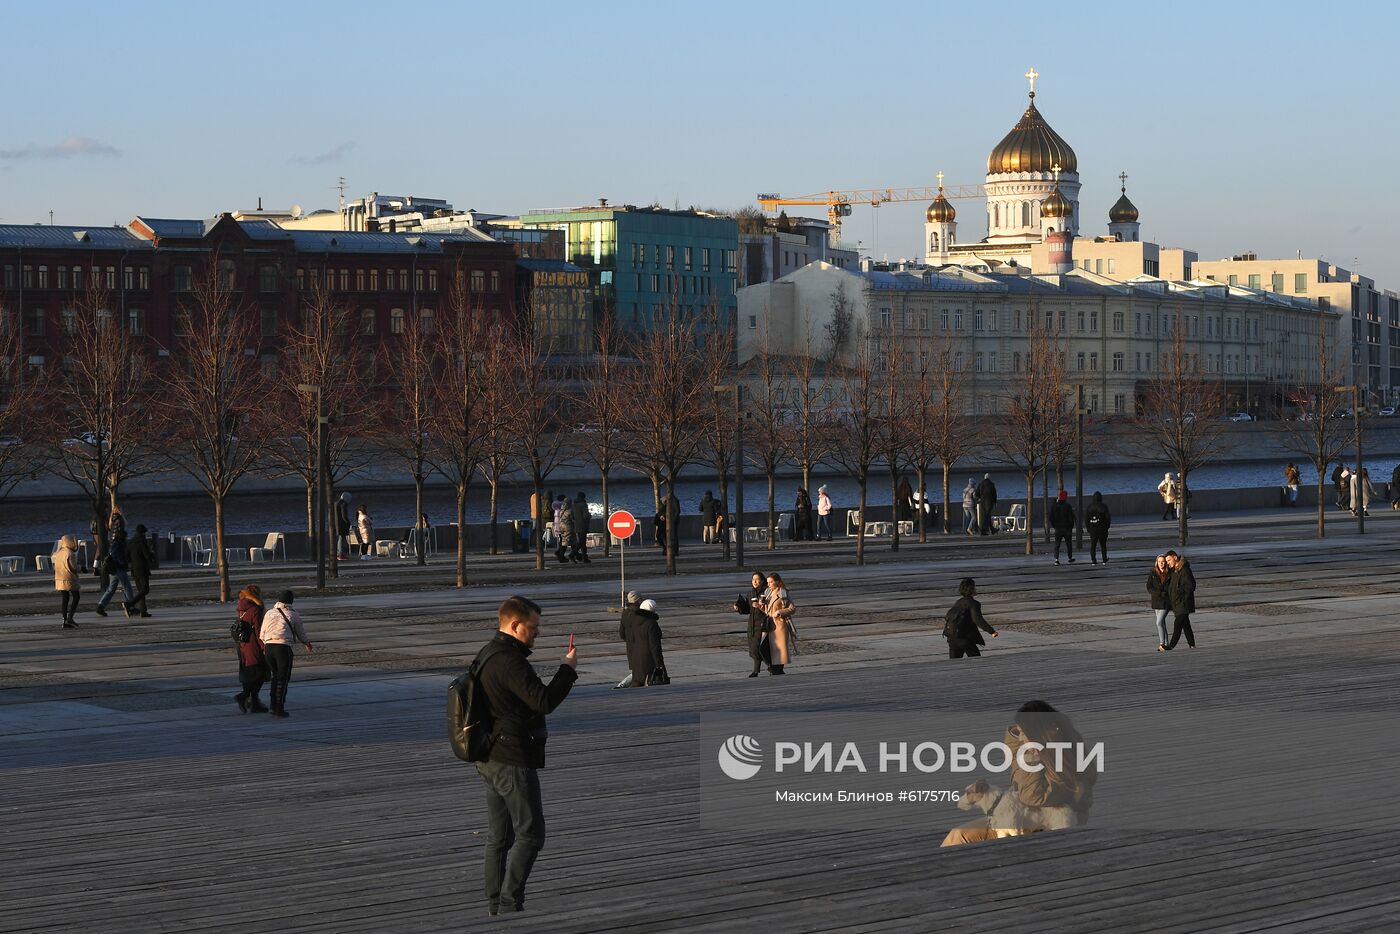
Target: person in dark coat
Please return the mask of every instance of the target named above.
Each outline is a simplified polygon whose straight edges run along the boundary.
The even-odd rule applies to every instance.
[[[572,507],[574,546],[574,562],[591,563],[587,550],[587,541],[591,526],[591,514],[587,500],[584,493],[580,490]]]
[[[949,658],[980,657],[979,646],[986,645],[981,633],[988,633],[994,638],[1000,634],[984,619],[980,603],[975,599],[976,591],[974,578],[964,578],[959,585],[959,598],[945,616],[944,634],[949,644]]]
[[[1158,651],[1166,651],[1168,639],[1167,628],[1167,619],[1171,612],[1169,588],[1171,569],[1168,557],[1164,554],[1158,555],[1147,578],[1146,587],[1150,600],[1150,606],[1154,613],[1156,629],[1159,638]]]
[[[1189,615],[1194,611],[1194,596],[1196,584],[1188,561],[1174,551],[1168,551],[1166,555],[1171,569],[1167,587],[1167,596],[1174,618],[1172,635],[1166,646],[1166,650],[1174,649],[1184,632],[1189,647],[1195,649],[1196,645]]]
[[[802,540],[814,540],[813,506],[806,488],[798,488],[795,503],[795,517],[794,540]]]
[[[523,911],[527,879],[545,839],[545,824],[538,770],[545,766],[545,749],[548,733],[546,719],[563,701],[576,681],[577,651],[571,646],[548,684],[541,681],[528,659],[540,629],[540,605],[518,595],[505,600],[498,613],[498,632],[478,654],[478,681],[493,739],[487,761],[474,763],[486,787],[487,829],[484,851],[485,891],[489,915]]]
[[[1060,546],[1063,541],[1067,551],[1069,563],[1074,563],[1073,550],[1073,535],[1076,516],[1073,508],[1068,502],[1066,491],[1060,490],[1057,499],[1049,510],[1049,521],[1055,533],[1054,551],[1056,565],[1060,564]]]
[[[654,541],[656,545],[664,550],[666,546],[666,502],[663,498],[654,517]]]
[[[1090,537],[1091,559],[1093,563],[1098,564],[1098,554],[1101,550],[1103,563],[1107,564],[1109,560],[1107,552],[1107,537],[1111,522],[1111,512],[1104,502],[1101,492],[1096,491],[1093,495],[1092,501],[1085,514],[1085,526]]]
[[[344,491],[335,502],[335,521],[337,540],[337,555],[339,560],[349,560],[349,537],[351,526],[351,520],[349,510],[350,494]]]
[[[1336,490],[1336,501],[1338,508],[1349,508],[1349,484],[1345,475],[1345,468],[1340,462],[1335,466],[1330,478]]]
[[[134,599],[134,588],[129,574],[128,553],[128,540],[125,521],[119,510],[114,509],[109,522],[109,540],[106,558],[98,564],[101,570],[110,576],[107,586],[99,598],[95,611],[96,615],[106,617],[106,607],[115,595],[118,586],[122,586],[127,599],[122,605],[129,618],[131,603]]]
[[[632,676],[631,686],[636,688],[670,683],[665,671],[664,658],[661,648],[661,633],[655,601],[647,599],[635,605],[629,604],[622,612],[619,634],[626,644],[629,666]]]
[[[712,543],[717,541],[715,532],[718,503],[711,490],[706,490],[699,505],[702,524],[702,543]]]
[[[978,515],[978,523],[980,535],[985,536],[991,533],[992,516],[997,502],[997,490],[988,472],[977,487],[976,496]]]
[[[1400,463],[1393,469],[1390,484],[1390,500],[1392,509],[1400,509]]]
[[[268,676],[268,665],[260,635],[265,610],[262,599],[259,584],[250,584],[238,593],[237,618],[240,633],[236,641],[239,680],[242,690],[234,697],[242,713],[265,713],[269,710],[260,700],[260,691]]]
[[[753,663],[749,677],[758,677],[763,666],[772,666],[771,651],[767,637],[770,627],[770,622],[765,605],[767,588],[766,575],[756,571],[751,577],[751,591],[746,597],[748,604],[747,642],[749,655]]]
[[[897,517],[899,521],[910,521],[913,517],[913,490],[907,477],[901,477],[896,491]]]
[[[154,560],[145,525],[137,524],[135,537],[129,540],[127,547],[127,556],[130,572],[136,593],[126,606],[127,617],[131,616],[139,610],[139,616],[143,618],[151,617],[147,607],[147,598],[149,593],[151,572]]]

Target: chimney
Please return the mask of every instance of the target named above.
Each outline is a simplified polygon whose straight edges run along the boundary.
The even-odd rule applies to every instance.
[[[263,211],[262,200],[259,195],[257,202],[257,210],[260,214]]]

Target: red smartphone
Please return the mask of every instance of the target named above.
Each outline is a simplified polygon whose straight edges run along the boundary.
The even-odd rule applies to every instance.
[[[571,652],[574,648],[574,633],[571,632],[570,636],[569,645],[569,649]]]

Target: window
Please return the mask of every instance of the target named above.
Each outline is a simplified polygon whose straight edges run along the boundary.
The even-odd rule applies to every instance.
[[[710,248],[702,248],[701,256],[702,258],[702,272],[707,273],[711,271],[711,252]]]
[[[401,308],[395,308],[391,310],[390,316],[391,334],[401,334],[404,332],[405,320],[405,311]]]
[[[1125,369],[1125,352],[1114,352],[1112,359],[1112,368],[1114,372],[1123,372]]]
[[[997,352],[993,351],[988,353],[988,371],[994,373],[998,371],[998,367]]]
[[[409,291],[409,271],[406,269],[398,269],[398,290],[404,292]]]
[[[1124,312],[1119,311],[1113,313],[1113,331],[1116,333],[1121,333],[1124,331],[1125,321],[1125,316]]]
[[[127,266],[123,266],[123,289],[127,291],[133,290],[134,286],[134,277],[135,271],[133,267]],[[58,267],[59,281],[58,288],[63,288],[65,279],[63,267]]]
[[[1079,310],[1076,315],[1076,328],[1079,332],[1083,332],[1085,330],[1086,318],[1086,314],[1084,310]]]
[[[235,266],[232,260],[219,260],[217,269],[219,288],[224,291],[235,291]]]
[[[976,352],[974,358],[974,372],[982,372],[984,368],[984,354],[981,352]]]
[[[1013,371],[1019,373],[1022,369],[1022,358],[1020,352],[1014,352],[1013,357]]]
[[[1116,271],[1116,260],[1110,257],[1107,261],[1107,272],[1110,274],[1114,274]]]
[[[998,330],[999,309],[991,309],[988,313],[988,329],[992,331]]]
[[[433,269],[428,271],[428,292],[439,292],[438,270]]]
[[[44,289],[48,288],[49,277],[48,276],[48,265],[38,265],[38,288]]]
[[[117,283],[116,266],[107,266],[105,271],[106,273],[106,287],[113,290],[117,288]]]
[[[1260,288],[1261,280],[1260,274],[1248,274],[1248,287],[1252,289],[1256,289]]]
[[[33,287],[33,266],[26,264],[22,268],[22,287],[28,289]]]
[[[756,329],[757,323],[756,315],[748,315],[748,325],[749,329]]]
[[[470,273],[470,290],[473,292],[485,292],[485,270],[472,270]]]
[[[1231,287],[1238,287],[1238,275],[1232,274],[1228,276],[1228,285]]]
[[[66,289],[68,280],[68,268],[61,265],[56,268],[56,288],[61,289]]]
[[[306,287],[306,280],[305,269],[299,266],[296,271],[296,287],[298,291],[304,291]]]
[[[891,325],[891,312],[888,307],[884,307],[879,310],[880,326],[883,330],[889,330]]]
[[[1086,354],[1080,351],[1077,355],[1077,370],[1084,371],[1086,367]]]
[[[1280,273],[1275,273],[1271,275],[1271,291],[1278,293],[1283,292],[1284,286],[1284,275]]]
[[[361,292],[365,291],[366,283],[366,270],[358,267],[355,271],[355,290]]]
[[[149,267],[144,266],[139,268],[138,273],[138,282],[137,289],[144,291],[149,290],[150,284]]]
[[[1099,328],[1098,319],[1098,311],[1090,311],[1089,320],[1089,331],[1092,333],[1098,333]]]
[[[367,336],[374,336],[376,332],[376,313],[374,309],[366,308],[360,312],[360,334]]]
[[[277,310],[275,306],[262,306],[260,316],[260,335],[263,337],[272,337],[276,335],[277,331]]]
[[[189,292],[192,288],[192,276],[191,267],[186,265],[178,265],[173,268],[174,286],[174,291],[179,292]],[[78,271],[75,267],[75,288],[81,287],[78,282]]]
[[[14,288],[15,282],[14,265],[5,265],[3,273],[3,287],[9,289]]]
[[[128,331],[130,335],[137,337],[145,336],[145,314],[144,310],[136,308],[132,308],[128,310]]]
[[[947,309],[943,309],[940,313],[941,330],[945,333],[949,330],[949,313]]]
[[[278,269],[274,266],[262,266],[259,270],[259,291],[265,293],[274,292],[278,291]]]
[[[1294,275],[1294,292],[1301,294],[1307,292],[1308,278],[1307,273],[1298,273]]]
[[[1096,372],[1097,372],[1099,368],[1098,358],[1099,356],[1097,352],[1090,352],[1089,356],[1090,364],[1090,370]]]
[[[1120,414],[1125,411],[1125,394],[1118,393],[1114,397],[1114,403],[1113,412]]]
[[[984,328],[983,313],[982,309],[976,309],[974,313],[974,331],[981,332]]]
[[[424,290],[425,282],[425,270],[419,269],[414,269],[413,275],[414,290],[420,292]]]
[[[650,275],[650,292],[659,292],[661,289],[661,283],[659,274],[654,273]]]
[[[27,311],[28,325],[28,331],[29,335],[39,337],[45,335],[45,322],[46,318],[44,309],[40,308],[34,308]]]
[[[61,310],[60,316],[64,333],[71,336],[76,333],[76,310],[70,307],[66,307]]]
[[[379,271],[376,267],[369,270],[369,280],[368,285],[369,291],[379,291]]]
[[[684,248],[684,267],[687,272],[693,271],[693,248],[688,246]]]
[[[675,246],[666,246],[666,265],[668,269],[675,269]]]
[[[959,332],[963,331],[963,313],[961,309],[956,309],[954,315],[954,330]]]
[[[1094,263],[1095,265],[1095,270],[1094,270],[1096,274],[1103,274],[1103,259],[1095,259]]]
[[[490,273],[490,291],[494,293],[500,292],[501,286],[500,272],[497,270],[492,270]]]
[[[421,334],[436,334],[435,313],[433,309],[422,309],[419,313],[418,325]]]
[[[929,330],[929,313],[926,309],[920,312],[920,330],[925,332]]]

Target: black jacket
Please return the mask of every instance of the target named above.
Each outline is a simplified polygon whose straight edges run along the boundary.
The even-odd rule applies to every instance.
[[[702,499],[699,506],[699,511],[702,517],[703,523],[708,526],[713,526],[718,509],[718,502],[712,495],[706,494]]]
[[[1086,509],[1085,518],[1086,527],[1091,535],[1101,537],[1106,535],[1111,525],[1111,514],[1109,509],[1102,499],[1102,494],[1095,492],[1091,505]]]
[[[1188,561],[1182,559],[1181,566],[1172,571],[1168,581],[1167,590],[1170,607],[1176,615],[1185,615],[1195,611],[1194,596],[1196,584]]]
[[[548,685],[544,684],[528,661],[530,651],[523,643],[506,633],[499,631],[481,652],[492,651],[479,673],[480,685],[487,701],[488,712],[493,721],[492,734],[495,739],[488,759],[493,762],[531,768],[544,768],[547,731],[545,716],[555,710],[567,695],[577,678],[575,670],[562,663]]]
[[[127,546],[127,560],[131,574],[135,579],[148,580],[150,576],[153,559],[150,548],[149,541],[143,536],[138,536],[129,540]]]
[[[1073,507],[1066,501],[1057,501],[1050,507],[1049,518],[1050,523],[1058,532],[1069,532],[1073,530],[1075,523],[1075,515]]]
[[[585,536],[590,532],[591,514],[587,501],[576,500],[571,505],[571,509],[573,524],[573,533],[578,536]]]
[[[985,478],[977,487],[976,495],[978,504],[982,506],[989,511],[995,508],[997,500],[997,491],[994,483],[989,478]]]
[[[334,508],[337,533],[338,536],[348,536],[350,529],[350,520],[348,504],[345,500],[336,500]]]
[[[108,549],[108,559],[111,564],[111,571],[121,570],[125,571],[129,570],[128,549],[128,540],[126,531],[124,524],[114,524]]]
[[[750,607],[747,637],[750,641],[760,640],[769,629],[770,621],[766,613],[760,604],[760,600],[766,591],[766,587],[752,587],[748,598]]]
[[[1171,576],[1170,572],[1164,577],[1159,577],[1155,567],[1150,570],[1147,578],[1146,589],[1150,596],[1152,609],[1171,609],[1170,596],[1168,592]]]
[[[960,597],[948,613],[952,623],[945,621],[945,636],[951,641],[981,645],[986,645],[981,633],[995,634],[996,630],[987,623],[981,611],[980,602],[971,597]]]
[[[647,676],[665,665],[661,648],[661,631],[659,625],[659,617],[656,613],[630,606],[622,611],[619,634],[626,644],[629,666],[635,682],[644,682]]]
[[[1331,480],[1333,484],[1339,491],[1343,489],[1345,484],[1342,478],[1342,474],[1343,466],[1339,463],[1334,469],[1331,475]]]

